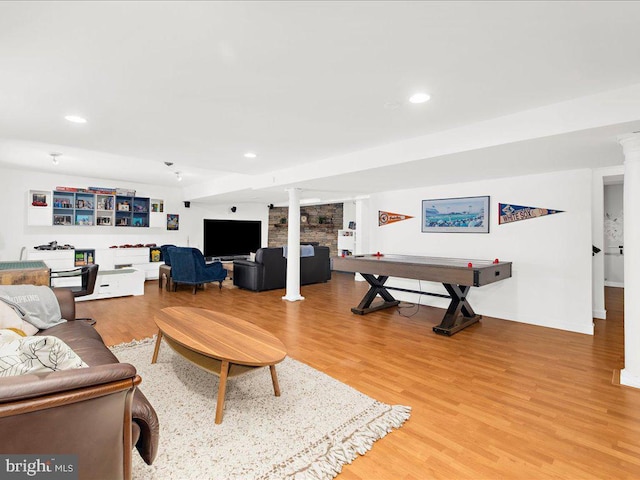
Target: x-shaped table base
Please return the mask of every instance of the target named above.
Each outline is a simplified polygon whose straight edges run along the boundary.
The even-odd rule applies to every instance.
[[[447,291],[451,300],[446,312],[441,322],[438,326],[433,327],[434,333],[450,336],[472,324],[477,322],[481,319],[481,315],[475,314],[466,297],[471,287],[453,284],[443,283],[443,285]],[[362,274],[363,278],[369,283],[370,287],[368,291],[362,299],[358,306],[351,309],[353,313],[362,315],[398,305],[400,302],[393,297],[384,285],[389,277],[384,275],[376,276],[372,274]],[[373,301],[378,295],[382,298],[382,302],[372,305]],[[426,293],[424,292],[414,292],[417,293]]]

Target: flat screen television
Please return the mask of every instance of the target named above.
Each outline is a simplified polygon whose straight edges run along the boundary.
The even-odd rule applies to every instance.
[[[228,220],[204,219],[204,256],[208,257],[221,258],[225,257],[230,258],[238,256],[248,256],[250,252],[254,252],[261,247],[261,221],[249,220]]]

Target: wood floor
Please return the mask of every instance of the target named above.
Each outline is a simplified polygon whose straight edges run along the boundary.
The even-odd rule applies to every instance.
[[[257,293],[212,285],[194,295],[188,287],[175,293],[159,290],[157,282],[147,282],[144,296],[78,303],[78,315],[97,318],[97,329],[109,345],[147,337],[157,332],[152,317],[165,306],[188,305],[223,311],[247,319],[277,335],[287,347],[291,357],[308,364],[381,401],[412,406],[412,417],[404,426],[376,443],[371,451],[344,468],[339,480],[406,479],[621,479],[640,479],[640,390],[612,385],[613,371],[623,367],[622,289],[607,288],[608,320],[596,322],[596,335],[590,336],[487,318],[452,337],[436,336],[431,330],[444,311],[430,307],[390,309],[363,316],[353,315],[349,308],[357,304],[367,288],[366,283],[354,282],[351,275],[334,273],[330,283],[301,287],[305,301],[292,303],[281,300],[282,290]]]

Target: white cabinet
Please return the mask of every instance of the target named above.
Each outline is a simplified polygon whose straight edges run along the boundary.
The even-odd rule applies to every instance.
[[[145,279],[149,280],[154,279],[158,279],[159,267],[163,262],[150,262],[150,247],[137,247],[135,248],[118,248],[100,249],[96,251],[96,261],[100,266],[100,270],[113,270],[130,267],[142,271],[145,275]]]
[[[338,240],[337,244],[338,254],[342,256],[346,256],[353,255],[355,251],[355,237],[356,233],[355,230],[347,229],[338,230]]]
[[[99,265],[98,278],[96,285],[96,294],[84,297],[83,299],[107,298],[111,296],[144,295],[144,280],[158,279],[159,267],[163,262],[150,262],[150,248],[146,247],[139,248],[113,249],[96,249],[94,261]],[[71,270],[75,268],[75,253],[80,250],[76,249],[62,250],[38,250],[32,249],[27,252],[27,260],[42,260],[52,271]],[[80,276],[52,278],[52,286],[63,287],[80,285]],[[112,276],[123,268],[130,272],[135,271],[124,276]]]
[[[93,294],[82,297],[77,297],[75,301],[82,301],[133,295],[135,296],[144,295],[144,289],[145,275],[143,271],[126,267],[125,269],[99,271],[98,274]]]
[[[71,249],[65,250],[38,250],[32,249],[27,251],[27,260],[42,260],[52,271],[69,270],[74,268],[74,256],[75,250]]]

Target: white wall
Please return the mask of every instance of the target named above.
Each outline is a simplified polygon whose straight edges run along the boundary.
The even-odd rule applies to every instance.
[[[203,203],[191,201],[189,209],[185,209],[185,216],[192,227],[190,230],[190,246],[198,248],[204,252],[203,238],[203,223],[204,219],[254,220],[260,220],[262,223],[261,237],[262,247],[268,246],[268,207],[263,203],[234,203],[233,205],[237,207],[235,213],[230,211],[231,204],[228,205]]]
[[[591,199],[592,175],[589,169],[571,171],[382,193],[371,197],[367,225],[364,230],[370,232],[369,251],[373,252],[480,259],[497,259],[513,262],[513,278],[485,286],[471,289],[469,299],[476,313],[514,321],[584,333],[593,334],[591,276],[592,264]],[[471,234],[421,233],[421,200],[427,199],[472,196],[491,195],[490,234]],[[498,226],[498,202],[562,210],[562,213]],[[390,284],[418,290],[446,293],[441,285],[404,279],[390,279]],[[414,216],[415,218],[383,226],[378,226],[378,209]],[[449,300],[421,295],[419,301],[423,304],[446,307]],[[393,292],[398,299],[417,302],[418,295]]]
[[[356,201],[344,201],[343,204],[343,224],[342,229],[349,229],[349,223],[356,221]],[[357,223],[356,226],[357,228]]]
[[[0,229],[0,261],[18,260],[22,246],[32,249],[36,245],[45,244],[55,240],[60,244],[70,244],[78,248],[107,248],[113,245],[154,243],[158,245],[169,243],[184,246],[192,246],[202,249],[204,218],[230,218],[263,220],[263,245],[267,242],[267,223],[268,215],[266,205],[238,205],[237,214],[231,214],[227,207],[203,204],[191,203],[191,208],[184,208],[182,190],[177,187],[156,186],[134,182],[110,181],[102,179],[58,175],[15,169],[9,169],[2,167],[0,171],[0,205],[2,205],[2,221]],[[58,186],[81,187],[118,187],[135,189],[137,196],[164,199],[164,213],[179,214],[180,224],[178,231],[168,231],[164,228],[148,228],[89,226],[27,226],[28,190],[53,190]]]

